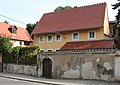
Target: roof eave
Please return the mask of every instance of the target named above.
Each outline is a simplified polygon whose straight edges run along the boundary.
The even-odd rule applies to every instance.
[[[95,29],[102,28],[104,26],[100,26],[98,27],[86,28],[79,28],[68,30],[64,30],[52,32],[48,32],[40,33],[34,33],[31,35],[35,35],[46,34],[58,33],[65,32],[69,32],[73,31],[84,30]]]

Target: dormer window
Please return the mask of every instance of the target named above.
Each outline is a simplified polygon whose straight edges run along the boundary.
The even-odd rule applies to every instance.
[[[17,27],[13,25],[11,25],[8,29],[11,33],[16,34],[17,34]]]

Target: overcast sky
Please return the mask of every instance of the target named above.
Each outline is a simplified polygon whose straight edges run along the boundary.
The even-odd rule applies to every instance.
[[[105,2],[107,3],[109,15],[109,19],[110,21],[115,20],[115,19],[114,15],[115,16],[117,12],[117,10],[113,10],[111,4],[113,4],[117,3],[117,0],[1,0],[0,3],[0,15],[3,15],[16,20],[20,21],[24,23],[35,23],[35,22],[40,20],[40,19],[44,13],[53,12],[56,7],[61,6],[82,6],[94,4],[99,3]],[[4,17],[0,16],[0,22],[2,22],[6,20],[12,24],[23,27],[27,27],[26,26],[25,24],[19,23],[15,21],[10,20]]]

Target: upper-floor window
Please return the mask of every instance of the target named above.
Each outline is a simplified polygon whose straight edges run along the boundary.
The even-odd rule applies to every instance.
[[[55,37],[55,41],[61,41],[61,35],[59,34],[58,33]]]
[[[44,36],[40,36],[39,38],[39,42],[42,42],[40,43],[44,42],[45,38],[44,40]]]
[[[88,39],[96,39],[96,32],[94,31],[90,31],[92,32],[88,32]]]
[[[73,33],[72,36],[72,40],[79,40],[79,33]]]
[[[17,34],[17,33],[16,29],[12,29],[12,33]]]
[[[11,25],[8,29],[11,33],[16,34],[17,34],[17,27],[13,25]]]
[[[22,42],[20,40],[20,44],[22,47]]]
[[[53,38],[52,40],[52,35],[48,35],[47,37],[47,41],[50,42],[52,42]]]

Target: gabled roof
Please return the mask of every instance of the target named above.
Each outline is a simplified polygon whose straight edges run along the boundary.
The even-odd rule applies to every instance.
[[[68,42],[59,50],[68,50],[81,49],[91,49],[104,48],[115,48],[115,43],[113,39],[105,39],[101,40],[97,40],[85,41],[80,41]]]
[[[59,32],[66,31],[78,30],[83,29],[91,29],[101,27],[103,27],[105,12],[106,3],[100,3],[98,4],[97,4],[86,6],[75,8],[67,10],[60,11],[56,12],[48,13],[44,14],[42,18],[40,20],[36,27],[33,31],[32,34],[36,34],[49,33]]]
[[[11,33],[8,29],[14,26],[14,25],[7,24],[2,22],[0,22],[0,37],[6,37],[17,40],[29,41],[33,41],[32,40],[29,34],[25,28],[20,28],[22,27],[15,26],[17,31],[17,34],[15,34]]]

